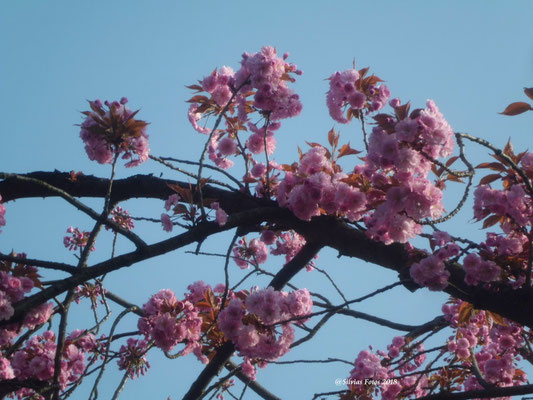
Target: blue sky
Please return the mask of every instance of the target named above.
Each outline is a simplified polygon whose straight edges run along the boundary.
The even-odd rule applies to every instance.
[[[268,44],[291,54],[289,59],[305,71],[294,86],[305,107],[300,117],[285,122],[277,135],[277,162],[292,162],[305,140],[325,142],[327,132],[334,124],[325,108],[326,79],[332,72],[349,68],[354,58],[358,67],[370,66],[372,71],[386,81],[393,95],[422,108],[427,98],[434,99],[455,130],[484,137],[502,147],[510,136],[517,149],[531,148],[530,116],[509,118],[497,114],[510,102],[526,100],[521,88],[533,85],[533,43],[531,29],[533,6],[529,1],[498,2],[494,1],[401,2],[323,1],[294,2],[134,1],[48,2],[0,0],[0,107],[2,118],[1,170],[8,172],[43,170],[79,171],[107,177],[109,168],[87,160],[77,128],[88,98],[117,99],[127,95],[133,108],[141,108],[140,116],[149,122],[150,145],[153,155],[198,159],[204,137],[191,130],[186,117],[188,91],[185,87],[225,64],[237,68],[242,51],[254,52]],[[32,257],[74,261],[62,246],[62,236],[69,225],[88,229],[91,221],[76,214],[59,200],[21,200],[7,206],[7,225],[0,236],[0,251],[25,251]],[[222,263],[220,259],[195,257],[182,252],[141,264],[107,278],[111,290],[140,305],[159,289],[168,286],[180,296],[190,282],[201,279],[213,285],[223,280]],[[365,346],[384,347],[396,333],[363,322],[337,317],[317,335],[316,340],[286,355],[284,359],[338,357],[352,360]],[[348,376],[349,366],[330,365],[309,367],[271,366],[259,373],[258,380],[282,398],[310,398],[314,392],[336,390],[333,379]],[[191,356],[169,362],[154,351],[149,355],[153,367],[147,376],[126,386],[123,399],[180,398],[202,366]],[[421,323],[433,317],[446,297],[423,290],[413,295],[396,288],[391,295],[374,299],[359,309],[406,323]],[[395,276],[355,260],[337,260],[333,252],[324,252],[317,263],[334,276],[350,299],[394,281]],[[160,201],[130,202],[124,206],[139,215],[156,217],[164,210]],[[300,274],[294,283],[335,295],[325,280],[316,273]],[[463,211],[452,225],[456,230],[479,238],[479,226],[470,225],[470,210]],[[148,162],[135,170],[118,169],[119,178],[138,173],[163,172],[165,177],[185,179]],[[357,125],[337,126],[343,141],[350,141],[355,148],[363,148]],[[230,237],[221,235],[206,242],[204,250],[224,252]],[[159,227],[140,226],[151,242],[165,236]],[[468,146],[471,159],[481,160],[486,152],[480,147]],[[73,315],[68,329],[79,327],[86,315],[81,311]],[[105,382],[105,389],[112,392],[120,377],[113,372]],[[109,245],[101,242],[94,261],[106,256]],[[270,261],[271,272],[278,270],[282,260]],[[134,327],[135,318],[124,322],[124,330]],[[237,279],[241,273],[235,266],[232,278]],[[455,203],[452,191],[449,208]],[[245,398],[255,399],[250,391]]]

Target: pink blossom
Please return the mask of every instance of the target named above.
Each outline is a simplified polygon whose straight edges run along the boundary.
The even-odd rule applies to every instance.
[[[266,166],[262,163],[257,163],[252,167],[251,171],[250,171],[253,177],[258,178],[264,175],[266,175],[265,174],[267,170]]]
[[[165,213],[162,213],[161,216],[161,221],[163,228],[166,232],[171,232],[173,229],[173,224],[171,220],[169,215]]]
[[[227,222],[228,216],[226,212],[221,208],[218,202],[213,202],[215,203],[211,203],[211,208],[212,208],[217,211],[216,212],[216,222],[217,222],[219,226],[224,226]]]
[[[82,112],[86,117],[81,126],[80,136],[85,144],[85,149],[89,158],[103,164],[111,163],[116,155],[122,154],[122,158],[131,160],[124,166],[129,167],[137,166],[148,159],[149,151],[146,130],[147,122],[133,118],[137,114],[125,106],[128,101],[124,96],[120,102],[105,102],[106,110],[100,100],[89,101],[91,111]]]
[[[189,121],[195,130],[200,133],[204,134],[208,134],[212,131],[209,128],[205,127],[201,127],[198,123],[202,117],[201,113],[197,112],[198,106],[198,105],[193,103],[189,108],[188,113],[188,117]]]
[[[69,227],[66,232],[72,236],[64,236],[63,241],[65,247],[72,251],[80,250],[84,249],[88,241],[90,234],[91,233],[86,231],[82,232],[77,228]],[[94,244],[91,248],[91,251],[95,251]]]
[[[128,370],[130,378],[134,379],[146,373],[150,366],[146,358],[147,347],[148,343],[144,340],[129,338],[127,341],[127,345],[122,345],[119,351],[120,357],[117,363],[119,367],[119,370]]]
[[[177,193],[173,193],[175,194],[170,195],[165,202],[164,208],[168,211],[179,203],[180,197]]]
[[[231,155],[235,153],[237,149],[237,146],[235,142],[232,138],[226,137],[222,139],[221,139],[218,144],[218,149],[222,155],[227,156],[227,155]]]
[[[10,363],[9,360],[1,356],[0,357],[0,379],[6,380],[15,378],[15,375]]]
[[[118,206],[111,211],[111,220],[122,228],[126,230],[130,231],[134,228],[134,224],[128,212],[119,206]],[[106,230],[110,229],[107,225]]]
[[[410,269],[411,277],[420,285],[434,291],[439,291],[444,289],[448,284],[448,280],[450,273],[445,269],[445,265],[438,257],[432,256],[428,256],[418,263],[413,264]]]

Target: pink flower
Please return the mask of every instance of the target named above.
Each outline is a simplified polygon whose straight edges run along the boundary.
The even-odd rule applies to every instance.
[[[1,356],[0,357],[0,379],[6,380],[15,378],[15,375],[10,363],[9,360]]]
[[[170,195],[166,201],[165,202],[164,208],[168,211],[179,203],[180,197],[177,193]]]
[[[162,213],[161,216],[161,221],[163,228],[166,232],[171,232],[173,229],[173,224],[171,220],[169,215],[165,213]]]
[[[228,216],[226,212],[221,208],[218,202],[213,202],[215,203],[211,203],[211,208],[215,210],[216,210],[216,222],[217,222],[219,226],[224,226],[227,222]]]
[[[150,366],[146,358],[147,347],[148,343],[144,340],[129,338],[127,341],[127,345],[122,345],[119,351],[120,357],[117,363],[119,367],[119,370],[128,370],[130,378],[134,379],[146,373]]]
[[[125,106],[128,101],[124,96],[120,102],[105,102],[106,110],[100,100],[89,101],[91,111],[82,112],[86,117],[81,126],[80,136],[85,144],[85,149],[89,158],[103,164],[111,163],[116,155],[122,154],[122,158],[131,160],[124,166],[129,167],[137,166],[148,159],[149,151],[146,130],[147,122],[133,118],[137,114]]]
[[[227,156],[227,155],[231,155],[235,153],[237,149],[237,146],[235,142],[232,138],[226,137],[222,139],[221,139],[218,144],[218,149],[222,155]]]
[[[426,287],[430,290],[435,291],[443,290],[448,284],[448,280],[450,273],[446,270],[443,262],[437,256],[428,256],[418,263],[412,265],[410,269],[411,277],[420,285]]]

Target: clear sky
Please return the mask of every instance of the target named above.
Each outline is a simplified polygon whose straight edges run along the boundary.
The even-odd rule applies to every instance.
[[[455,130],[484,137],[501,147],[511,135],[517,149],[532,148],[530,116],[510,118],[498,115],[510,102],[525,100],[521,88],[533,86],[533,38],[531,31],[533,4],[529,1],[346,1],[168,1],[149,2],[137,0],[92,1],[0,1],[0,112],[1,120],[0,171],[19,172],[56,169],[108,177],[108,168],[88,161],[79,136],[80,111],[87,109],[86,99],[117,99],[127,95],[133,108],[141,108],[140,116],[149,122],[150,145],[153,155],[198,159],[204,137],[191,130],[186,117],[188,89],[184,88],[222,65],[237,67],[242,51],[257,52],[262,45],[274,45],[305,72],[294,86],[305,107],[300,117],[285,122],[277,136],[277,162],[291,162],[297,155],[296,146],[306,140],[325,142],[327,132],[334,124],[325,108],[326,79],[334,71],[350,68],[354,57],[358,67],[368,66],[391,87],[392,96],[411,101],[415,107],[423,107],[427,98],[433,98]],[[89,229],[90,221],[76,214],[59,200],[23,200],[7,205],[7,225],[0,236],[0,251],[26,251],[31,257],[72,261],[73,257],[62,248],[62,236],[69,225]],[[201,279],[213,285],[223,280],[221,259],[195,257],[179,252],[112,275],[107,280],[111,290],[140,305],[160,288],[172,288],[180,297],[189,283]],[[313,341],[286,355],[284,359],[338,357],[351,360],[366,346],[384,347],[396,333],[363,322],[336,317]],[[203,366],[192,357],[167,361],[155,350],[149,354],[152,368],[146,377],[128,384],[122,397],[128,399],[179,399]],[[257,380],[282,398],[311,398],[314,392],[337,390],[333,380],[349,375],[349,365],[308,366],[271,366],[259,372]],[[358,309],[405,323],[422,323],[435,316],[446,297],[423,289],[414,295],[396,288],[390,296],[379,297]],[[395,276],[355,260],[337,260],[333,252],[324,252],[316,264],[330,272],[350,299],[394,281]],[[302,273],[295,279],[296,284],[336,296],[319,273]],[[163,210],[161,202],[126,203],[131,212],[157,218]],[[472,226],[468,209],[451,226],[463,234],[471,229],[473,237],[479,237],[479,226]],[[134,170],[119,169],[118,176],[164,171],[164,177],[185,179],[148,163]],[[358,126],[337,126],[342,139],[362,148]],[[206,241],[205,250],[224,252],[230,238],[223,236]],[[138,226],[147,232],[149,242],[166,237],[159,227]],[[106,392],[114,390],[120,375],[112,372],[104,383]],[[486,153],[482,148],[469,146],[469,155],[477,161]],[[79,326],[86,315],[81,310],[69,324],[69,331]],[[125,330],[135,327],[134,317],[119,326]],[[269,263],[272,272],[280,268],[281,259]],[[232,279],[238,279],[241,273],[234,267]],[[107,249],[110,245],[97,243],[98,249]],[[97,261],[109,253],[94,254]],[[250,391],[245,398],[256,398]]]

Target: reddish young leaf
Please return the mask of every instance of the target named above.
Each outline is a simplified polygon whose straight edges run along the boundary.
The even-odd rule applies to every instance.
[[[340,148],[337,159],[338,158],[348,155],[355,155],[361,153],[361,152],[354,149],[350,147],[349,143],[344,145]]]
[[[533,100],[533,88],[524,88],[524,92],[529,98]]]
[[[504,154],[510,157],[514,161],[515,156],[514,153],[514,149],[510,139],[510,137],[504,148],[503,153]]]
[[[489,174],[481,179],[479,183],[479,185],[482,185],[491,183],[501,178],[501,175],[499,174]]]
[[[488,168],[492,170],[497,171],[503,172],[506,170],[504,165],[501,164],[497,162],[490,162],[492,163],[484,162],[486,163],[482,163],[475,167],[476,168],[480,169],[481,168]]]
[[[328,139],[329,143],[332,147],[336,147],[338,144],[339,139],[340,135],[336,132],[334,128],[332,128],[328,133]]]
[[[447,166],[445,167],[449,167],[459,158],[458,156],[454,156],[452,157],[447,161],[445,165]]]
[[[512,103],[501,113],[499,114],[510,116],[518,115],[525,112],[533,109],[529,103],[521,102],[514,102],[516,103]]]
[[[196,95],[189,99],[187,102],[192,103],[202,103],[208,101],[208,99],[206,96],[200,95]]]
[[[398,119],[401,120],[405,119],[408,116],[410,108],[410,102],[406,102],[408,103],[402,105],[395,108],[395,113]]]
[[[492,226],[496,224],[500,221],[501,217],[502,216],[497,215],[493,215],[484,220],[482,228],[485,229]]]
[[[458,323],[461,324],[469,321],[470,318],[474,310],[473,305],[467,302],[463,302],[460,306],[458,312]]]

